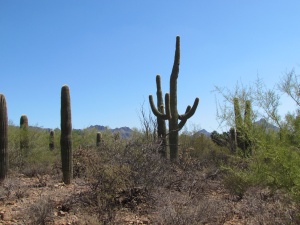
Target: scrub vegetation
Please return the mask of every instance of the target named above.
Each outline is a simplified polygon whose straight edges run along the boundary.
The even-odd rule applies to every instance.
[[[29,125],[30,118],[21,114],[20,127],[8,121],[7,108],[4,94],[0,96],[0,223],[11,224],[195,224],[300,224],[300,83],[294,70],[285,75],[277,86],[269,90],[260,79],[248,86],[238,83],[234,90],[218,87],[214,87],[217,94],[217,117],[224,132],[213,131],[210,136],[198,132],[198,128],[190,132],[182,125],[195,113],[199,100],[195,100],[193,107],[188,106],[185,114],[179,115],[176,106],[177,99],[171,100],[167,93],[165,100],[166,109],[163,104],[160,76],[157,76],[157,107],[150,96],[151,111],[148,115],[143,107],[140,111],[141,129],[133,129],[129,138],[124,138],[119,132],[112,132],[108,129],[100,132],[96,129],[88,128],[81,130],[72,130],[71,107],[71,94],[68,85],[63,85],[61,95],[61,127],[49,129]],[[284,93],[295,102],[295,111],[283,116],[279,114],[280,100]],[[179,52],[179,37],[176,38],[176,52]],[[175,53],[174,66],[178,65]],[[165,127],[169,122],[169,130]]]

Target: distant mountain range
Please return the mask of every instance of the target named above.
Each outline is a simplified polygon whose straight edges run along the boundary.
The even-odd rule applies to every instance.
[[[121,135],[121,137],[126,138],[130,137],[132,131],[133,130],[128,127],[121,127],[119,128],[109,129],[111,132],[116,133],[114,132],[119,132]],[[257,121],[253,123],[259,125],[260,125],[268,129],[274,130],[278,132],[279,128],[271,124],[264,119],[263,118]],[[98,125],[94,125],[87,128],[99,130],[98,131],[100,132],[108,129],[107,127],[105,126]],[[196,133],[203,134],[207,137],[210,137],[211,133],[204,129],[202,129]]]
[[[279,131],[279,127],[276,126],[271,124],[268,122],[263,118],[261,119],[258,121],[257,121],[253,123],[261,126],[267,129],[272,130]]]
[[[116,133],[120,133],[120,134],[122,138],[126,138],[130,137],[131,133],[132,133],[132,129],[131,129],[128,127],[123,127],[111,129],[106,127],[107,126],[97,125],[93,125],[87,128],[90,129],[95,129],[100,132],[103,131],[107,130],[108,128],[111,132]]]
[[[204,129],[201,130],[197,132],[200,134],[203,134],[208,137],[210,137],[211,133],[207,131]]]
[[[259,125],[267,129],[268,130],[280,131],[279,130],[279,128],[277,126],[273,125],[270,123],[266,121],[267,120],[263,118],[255,122],[254,123],[254,124]],[[211,133],[207,131],[204,129],[201,130],[197,132],[200,134],[203,134],[208,137],[210,137]]]
[[[116,128],[112,129],[107,127],[108,126],[96,125],[92,125],[86,129],[95,129],[100,132],[102,131],[109,130],[114,133],[120,133],[121,137],[123,138],[127,138],[131,136],[132,130],[131,128],[125,126],[125,127]],[[279,128],[271,124],[264,119],[263,118],[258,121],[254,122],[254,124],[260,125],[268,129],[274,130],[278,132]],[[203,134],[207,137],[210,137],[211,133],[204,129],[202,129],[196,133]],[[30,128],[33,128],[38,130],[41,129],[45,129],[50,131],[50,129],[48,128],[42,128],[34,126]],[[74,129],[77,130],[82,130],[80,129]]]

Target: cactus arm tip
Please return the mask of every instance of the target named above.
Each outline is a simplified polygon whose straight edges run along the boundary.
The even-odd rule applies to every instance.
[[[194,102],[193,106],[192,107],[190,106],[187,107],[185,114],[180,115],[177,117],[181,120],[186,120],[190,118],[192,116],[193,116],[196,110],[199,103],[199,98],[197,97]]]
[[[166,113],[165,116],[166,114],[166,120],[170,120],[172,118],[171,114],[170,99],[170,94],[168,93],[166,93],[165,96]]]
[[[171,116],[169,104],[170,100],[169,99],[169,94],[167,93],[165,97],[166,101],[166,114],[164,114],[158,111],[158,110],[155,106],[153,99],[153,96],[151,95],[149,95],[149,101],[151,109],[154,115],[165,120],[168,120]]]

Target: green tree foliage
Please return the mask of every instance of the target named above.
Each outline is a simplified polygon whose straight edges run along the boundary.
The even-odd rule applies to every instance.
[[[275,88],[268,89],[260,78],[253,85],[246,88],[242,85],[237,86],[235,90],[231,91],[225,88],[216,88],[217,92],[221,95],[227,104],[223,105],[218,104],[218,118],[220,122],[230,127],[236,124],[237,134],[237,138],[243,140],[243,146],[239,145],[240,148],[251,146],[252,156],[244,160],[247,169],[243,169],[234,166],[227,170],[231,175],[227,178],[232,180],[226,184],[231,184],[234,177],[239,178],[242,183],[249,185],[266,185],[275,190],[282,189],[286,191],[296,198],[300,200],[300,136],[299,91],[300,84],[298,81],[298,77],[293,70],[285,76]],[[281,92],[287,94],[295,103],[295,112],[291,112],[284,116],[279,114],[280,100]],[[229,139],[226,139],[228,132],[226,132],[221,135],[216,132],[212,132],[212,139],[217,145],[221,145]],[[256,110],[251,110],[252,116],[247,113],[251,107],[248,100],[251,100],[252,106]],[[257,118],[263,118],[259,123]],[[244,117],[240,112],[245,111]],[[231,109],[230,105],[235,105]]]

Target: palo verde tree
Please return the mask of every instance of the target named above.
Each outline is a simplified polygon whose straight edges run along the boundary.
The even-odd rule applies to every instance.
[[[72,143],[72,127],[71,112],[70,91],[68,86],[64,85],[61,90],[61,139],[60,137],[61,153],[62,168],[63,176],[63,182],[66,184],[70,184],[73,177],[73,164]]]
[[[8,170],[8,124],[7,109],[5,96],[2,94],[0,94],[0,181],[2,181],[6,178]]]
[[[155,116],[164,120],[169,120],[169,135],[170,157],[171,160],[178,160],[178,140],[179,132],[183,127],[187,121],[195,112],[199,102],[199,98],[196,98],[192,107],[188,106],[184,114],[178,114],[177,103],[177,79],[179,74],[180,56],[180,38],[178,35],[176,38],[176,46],[175,53],[174,62],[170,78],[170,94],[166,93],[165,98],[165,106],[166,112],[164,113],[160,111],[155,106],[152,95],[149,95],[149,100],[152,111]]]

